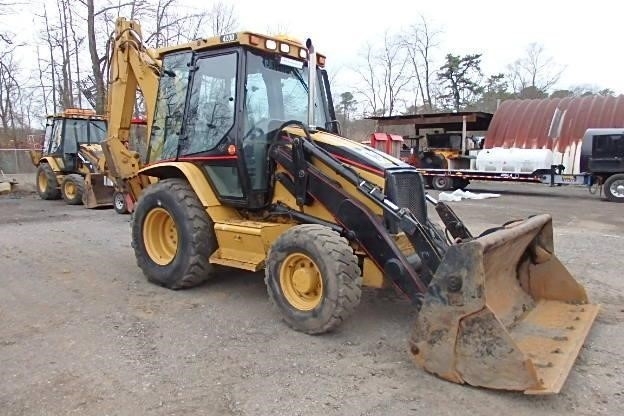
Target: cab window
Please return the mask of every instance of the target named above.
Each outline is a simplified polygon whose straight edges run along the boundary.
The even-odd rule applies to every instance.
[[[236,52],[227,54],[202,57],[197,61],[193,78],[187,110],[184,141],[181,147],[181,155],[188,155],[210,151],[217,146],[233,127],[235,118],[236,77],[237,57]]]
[[[179,136],[181,129],[188,86],[189,70],[192,55],[191,51],[167,55],[163,59],[163,75],[160,80],[157,100],[149,147],[147,160],[151,162],[166,159],[175,158],[177,154]]]

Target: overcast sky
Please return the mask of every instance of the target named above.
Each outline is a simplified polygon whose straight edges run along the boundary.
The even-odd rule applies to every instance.
[[[537,0],[495,1],[491,0],[473,1],[462,0],[426,1],[405,0],[359,1],[321,0],[295,2],[295,17],[291,2],[278,0],[235,0],[242,26],[262,30],[270,23],[286,25],[293,34],[302,37],[310,36],[316,42],[317,48],[328,55],[328,65],[336,68],[347,67],[353,62],[364,41],[379,39],[387,28],[398,30],[418,20],[418,15],[422,14],[431,22],[443,30],[441,51],[457,54],[483,53],[483,72],[490,73],[503,71],[506,65],[519,57],[530,42],[540,42],[557,62],[566,67],[560,82],[562,88],[575,84],[595,84],[624,93],[624,56],[622,52],[624,1],[619,0],[565,1]]]
[[[441,55],[450,52],[456,54],[483,53],[483,69],[486,74],[503,71],[507,65],[522,55],[529,42],[540,42],[557,63],[566,67],[558,87],[563,88],[580,84],[594,84],[600,87],[609,87],[619,93],[624,93],[624,55],[621,48],[624,1],[610,0],[594,0],[587,2],[535,0],[501,1],[486,0],[478,1],[416,1],[412,0],[354,1],[324,0],[304,1],[266,0],[231,0],[235,5],[241,29],[262,31],[280,26],[288,28],[289,32],[302,39],[311,37],[319,50],[328,56],[328,66],[338,72],[336,90],[344,91],[351,80],[348,69],[356,60],[364,42],[378,40],[386,29],[398,30],[418,20],[419,14],[423,14],[430,23],[443,31],[440,48]],[[32,42],[32,13],[44,0],[31,1],[24,14],[1,23]],[[189,11],[207,5],[207,0],[181,0]]]

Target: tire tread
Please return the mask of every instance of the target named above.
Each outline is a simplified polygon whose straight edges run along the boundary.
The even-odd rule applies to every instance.
[[[142,198],[163,192],[171,193],[187,214],[187,219],[192,223],[190,240],[196,244],[191,244],[188,266],[182,275],[168,282],[164,282],[153,278],[149,272],[152,263],[148,254],[138,248],[137,244],[133,242],[137,260],[137,264],[144,272],[150,281],[175,290],[193,287],[203,283],[211,277],[214,268],[209,261],[209,257],[212,247],[216,247],[216,240],[214,236],[214,225],[195,193],[190,186],[184,179],[176,178],[162,180],[146,189]],[[133,214],[133,222],[135,217]]]
[[[328,256],[327,264],[335,263],[339,267],[335,277],[338,281],[338,297],[331,315],[328,319],[316,328],[300,328],[287,321],[294,329],[310,334],[318,334],[331,331],[351,315],[360,302],[362,278],[357,258],[347,240],[325,226],[314,224],[306,224],[293,227],[282,235],[272,246],[267,257],[267,263],[275,260],[272,255],[272,251],[278,250],[287,252],[290,247],[303,247],[311,242]],[[272,292],[270,282],[271,277],[270,272],[271,268],[268,264],[265,273],[265,283],[268,289],[270,304],[279,312],[285,312],[280,307],[276,297],[282,294]]]

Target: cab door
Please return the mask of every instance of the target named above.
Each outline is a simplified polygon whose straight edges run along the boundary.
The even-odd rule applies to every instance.
[[[62,144],[62,154],[64,167],[63,170],[67,172],[76,172],[78,167],[78,154],[79,150],[77,130],[79,129],[80,125],[87,122],[84,120],[65,119],[63,121]]]
[[[195,58],[191,67],[191,78],[186,103],[184,120],[179,141],[177,160],[194,162],[202,167],[218,197],[232,205],[246,206],[246,194],[235,148],[238,131],[238,101],[239,81],[237,75],[240,69],[239,52],[236,48],[199,54]]]

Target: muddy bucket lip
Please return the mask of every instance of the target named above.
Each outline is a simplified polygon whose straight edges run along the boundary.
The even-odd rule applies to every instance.
[[[534,316],[528,316],[524,322],[525,326],[534,326],[534,330],[545,332],[538,335],[523,333],[522,323],[510,331],[512,337],[530,359],[536,371],[538,386],[524,391],[526,395],[546,395],[559,393],[566,381],[587,338],[600,309],[600,304],[590,304],[574,305],[561,302],[544,300],[539,302],[532,312]],[[527,347],[536,343],[542,347],[542,351],[530,351]],[[551,335],[546,335],[546,330],[552,330]],[[548,320],[552,325],[550,329]],[[538,316],[541,310],[542,316]]]
[[[550,345],[546,343],[545,347],[555,346],[549,349],[543,349],[539,355],[527,350],[519,335],[512,330],[509,334],[514,343],[525,356],[524,363],[530,375],[529,382],[523,387],[506,387],[494,382],[486,383],[474,383],[460,371],[457,371],[457,354],[453,358],[453,371],[442,373],[435,371],[428,367],[427,357],[419,354],[417,343],[410,343],[409,352],[414,363],[425,369],[425,371],[438,377],[457,384],[466,384],[478,388],[516,393],[521,393],[525,395],[554,395],[560,393],[572,370],[581,350],[587,341],[592,327],[600,309],[600,304],[591,304],[573,305],[558,301],[539,301],[545,305],[555,304],[562,309],[583,311],[584,316],[581,321],[573,321],[577,326],[573,334],[566,339],[550,339]],[[550,365],[542,360],[549,355],[557,355],[558,361]],[[488,311],[487,307],[480,311]],[[556,351],[557,347],[562,351]]]

